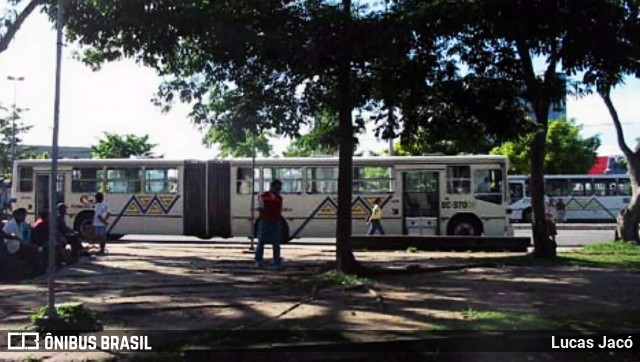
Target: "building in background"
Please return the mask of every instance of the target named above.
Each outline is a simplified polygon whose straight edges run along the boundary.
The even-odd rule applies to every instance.
[[[91,147],[64,147],[60,146],[59,149],[59,158],[64,159],[86,159],[91,158]],[[33,145],[24,146],[29,148],[38,154],[42,154],[46,153],[49,157],[51,154],[51,146]]]
[[[591,169],[588,172],[588,174],[598,175],[603,174],[627,174],[627,169],[624,157],[620,156],[599,156]]]

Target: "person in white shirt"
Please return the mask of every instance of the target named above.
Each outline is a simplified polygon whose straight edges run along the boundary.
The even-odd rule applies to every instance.
[[[31,230],[29,226],[26,222],[27,210],[23,208],[18,208],[13,213],[13,219],[6,223],[3,229],[5,236],[5,242],[7,250],[10,254],[17,254],[18,257],[26,261],[33,267],[36,274],[40,274],[44,272],[46,266],[44,257],[43,248],[37,245],[31,244]]]
[[[99,254],[104,254],[105,250],[106,242],[106,235],[107,227],[109,224],[108,220],[111,215],[108,204],[104,200],[104,195],[99,192],[95,196],[94,215],[93,224],[94,234],[96,238],[100,245],[100,249]]]

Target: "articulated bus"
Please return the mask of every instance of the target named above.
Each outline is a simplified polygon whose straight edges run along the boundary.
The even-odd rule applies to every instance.
[[[92,222],[94,193],[103,192],[113,214],[108,232],[114,238],[126,234],[160,234],[196,236],[201,238],[224,237],[250,237],[255,230],[252,224],[251,203],[257,194],[268,189],[271,180],[278,177],[283,183],[283,236],[286,240],[302,237],[334,237],[337,211],[338,158],[325,157],[257,159],[252,172],[252,159],[236,159],[203,161],[151,159],[114,159],[60,160],[57,184],[57,201],[68,204],[71,225],[80,232]],[[431,157],[384,157],[354,158],[352,212],[353,234],[365,234],[368,227],[365,222],[376,198],[381,198],[384,229],[388,235],[488,235],[511,236],[513,232],[506,214],[507,202],[507,159],[501,156],[435,156]],[[26,207],[32,217],[48,207],[50,160],[20,160],[14,164],[13,207]]]
[[[595,222],[613,222],[622,208],[630,202],[631,192],[629,177],[625,175],[545,175],[545,184],[546,200],[556,202],[561,199],[565,205],[565,217],[567,221],[580,222],[588,221]],[[512,222],[531,222],[532,212],[529,188],[529,176],[508,176],[510,205],[507,211]]]

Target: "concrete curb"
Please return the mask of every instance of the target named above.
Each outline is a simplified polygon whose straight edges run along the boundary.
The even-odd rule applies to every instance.
[[[574,224],[569,223],[565,224],[556,224],[556,228],[559,230],[607,230],[614,231],[616,225],[612,223],[610,224]],[[531,230],[531,224],[522,224],[512,224],[513,228],[517,230]]]

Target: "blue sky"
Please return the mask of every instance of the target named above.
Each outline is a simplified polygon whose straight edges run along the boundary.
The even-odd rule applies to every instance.
[[[139,66],[129,60],[107,64],[96,73],[72,58],[73,44],[64,49],[62,75],[60,145],[69,146],[89,146],[96,143],[104,131],[115,133],[149,134],[151,142],[158,144],[157,152],[168,158],[190,158],[203,159],[217,157],[217,149],[207,149],[201,142],[202,134],[187,120],[188,106],[177,104],[169,114],[163,114],[150,101],[161,80],[153,70]],[[30,109],[23,114],[23,120],[34,127],[24,137],[26,144],[50,144],[53,118],[55,56],[55,32],[42,13],[34,13],[25,23],[8,50],[0,55],[0,105],[8,107],[14,103],[14,83],[7,80],[7,76],[24,77],[25,80],[16,84],[18,107]],[[603,102],[596,96],[589,96],[579,100],[571,98],[567,100],[568,118],[575,118],[584,125],[583,136],[600,134],[602,143],[599,153],[603,155],[619,154],[612,123]],[[624,123],[629,144],[634,147],[636,138],[640,136],[640,108],[636,105],[640,97],[640,81],[633,79],[613,93],[613,98]],[[371,131],[360,139],[366,150],[378,151],[386,147],[387,142],[377,141]],[[274,142],[274,151],[281,152],[286,146],[286,141],[279,140]]]

